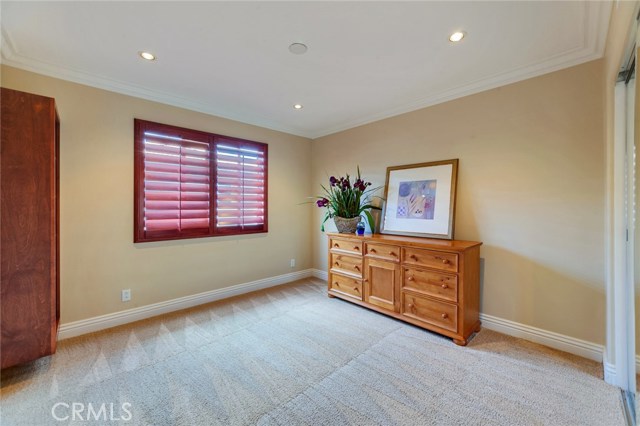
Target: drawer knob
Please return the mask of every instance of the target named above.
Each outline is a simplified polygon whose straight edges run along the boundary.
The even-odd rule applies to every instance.
[[[359,249],[360,251],[359,246],[355,246],[354,249],[354,250],[359,251]]]
[[[338,287],[339,287],[339,283],[338,282],[334,282],[334,285]]]
[[[353,287],[354,291],[359,292],[359,291],[358,287],[354,287],[354,289]]]
[[[334,243],[334,245],[332,246],[336,247],[340,247],[338,243]]]
[[[406,279],[409,281],[413,281],[415,280],[413,276],[410,276]]]
[[[372,253],[377,253],[377,252],[374,248],[370,248],[369,251]]]
[[[412,259],[416,261],[418,260],[417,256],[415,255],[410,255],[410,259]]]
[[[336,266],[339,266],[340,265],[339,262],[335,261],[337,262],[334,262],[335,267]]]
[[[440,316],[444,319],[447,319],[448,318],[448,314],[444,313]]]
[[[390,253],[389,251],[389,255],[394,256],[394,257],[397,256],[392,250]]]
[[[408,305],[407,303],[407,307],[411,309],[413,308],[413,304],[411,303],[409,303]]]
[[[360,271],[361,270],[359,266],[355,265],[354,268],[356,270]]]
[[[442,262],[444,264],[448,264],[451,262],[447,259],[443,259]]]
[[[443,284],[440,286],[444,289],[447,289],[448,287],[448,285],[447,284]]]

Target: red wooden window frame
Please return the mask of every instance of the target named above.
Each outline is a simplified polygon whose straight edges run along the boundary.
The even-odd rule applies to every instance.
[[[209,237],[261,233],[268,232],[268,144],[137,119],[134,119],[134,243]],[[179,158],[176,164],[164,165],[170,167],[179,167],[177,185],[179,197],[178,218],[167,219],[167,224],[177,220],[178,227],[164,226],[168,229],[146,230],[147,216],[152,213],[145,209],[145,202],[150,203],[145,196],[145,185],[152,185],[147,178],[154,173],[151,166],[147,169],[144,165],[159,164],[152,161],[145,162],[145,155],[151,157],[156,154],[145,152],[145,134],[151,138],[175,140],[175,145],[167,145],[158,149],[177,150]],[[184,185],[198,185],[198,183],[183,180],[182,167],[190,167],[189,161],[203,161],[204,156],[208,158],[209,171],[204,173],[202,165],[193,166],[203,172],[199,175],[188,175],[205,185],[203,179],[208,178],[208,189],[193,192],[197,197],[194,202],[200,206],[189,212],[198,214],[196,219],[183,218],[183,205],[182,194],[188,192]],[[224,191],[225,179],[232,179],[233,171],[225,169],[218,170],[218,165],[225,155],[232,157],[242,155],[241,176],[241,195],[239,200],[234,199],[238,195],[225,197]],[[228,224],[234,217],[225,219],[222,207],[219,212],[217,206],[236,201],[242,203],[241,215],[236,217],[238,225]],[[261,178],[251,179],[249,166],[261,168],[260,163],[263,169],[256,173]],[[208,192],[208,206],[203,209],[203,196]],[[258,216],[248,216],[244,213],[250,210],[258,211]],[[199,153],[194,157],[183,153],[183,149]],[[253,209],[245,209],[245,200],[248,196],[247,204],[254,203]],[[197,226],[193,224],[205,223],[203,214],[208,218],[207,226]],[[243,223],[251,217],[259,218],[253,223]],[[252,180],[258,182],[257,187],[246,184]],[[262,205],[262,216],[259,208],[255,205]],[[233,186],[225,190],[233,191]],[[176,157],[175,153],[167,154]],[[244,163],[245,155],[248,160]]]

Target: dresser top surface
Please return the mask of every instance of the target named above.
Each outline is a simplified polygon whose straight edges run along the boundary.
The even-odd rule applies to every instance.
[[[385,244],[399,244],[407,246],[441,249],[442,250],[463,251],[474,247],[482,245],[482,242],[455,240],[451,240],[424,238],[383,234],[367,234],[360,236],[354,234],[330,233],[326,234],[331,238],[337,238]]]

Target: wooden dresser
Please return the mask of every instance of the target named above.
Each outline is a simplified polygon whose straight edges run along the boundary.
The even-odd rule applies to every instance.
[[[361,237],[349,234],[329,233],[329,268],[328,291],[329,297],[337,297],[449,337],[458,345],[466,345],[470,335],[480,330],[479,309],[479,288],[480,242],[456,241],[373,234]]]
[[[59,318],[59,182],[59,126],[54,99],[3,88],[1,92],[1,130],[0,165],[2,172],[2,179],[0,183],[0,209],[2,213],[0,223],[0,241],[2,249],[0,253],[0,307],[1,311],[0,366],[4,368],[34,360],[55,353]]]

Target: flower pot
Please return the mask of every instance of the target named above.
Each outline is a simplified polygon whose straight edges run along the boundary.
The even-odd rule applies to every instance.
[[[360,217],[348,218],[344,218],[336,216],[333,219],[339,233],[352,234],[356,232],[357,226],[361,219]]]

